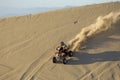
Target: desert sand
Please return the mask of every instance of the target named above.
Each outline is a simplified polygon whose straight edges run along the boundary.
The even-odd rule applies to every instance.
[[[0,19],[0,80],[120,80],[120,2],[113,2],[109,3],[106,3],[90,5],[78,7],[69,8],[57,10],[45,12],[37,14],[33,14],[24,16],[20,16],[5,18]],[[56,64],[52,63],[52,60],[53,54],[57,45],[58,45],[60,41],[65,41],[68,45],[69,43],[74,51],[74,56],[70,58],[67,64]]]

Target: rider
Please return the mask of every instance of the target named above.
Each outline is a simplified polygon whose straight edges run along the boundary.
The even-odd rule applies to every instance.
[[[67,49],[67,45],[62,41],[61,40],[60,45],[55,49],[58,51],[63,51],[66,47]]]

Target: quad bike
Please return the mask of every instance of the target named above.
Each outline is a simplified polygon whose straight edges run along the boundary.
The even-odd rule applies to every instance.
[[[67,56],[72,57],[73,56],[73,52],[71,51],[69,47],[65,48],[67,49],[62,49],[61,47],[61,53],[57,52],[54,53],[53,62],[53,63],[62,62],[64,64],[68,63],[67,62],[66,56],[67,58]]]

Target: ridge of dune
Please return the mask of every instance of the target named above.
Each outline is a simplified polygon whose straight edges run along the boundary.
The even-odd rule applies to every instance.
[[[118,15],[120,11],[120,2],[110,2],[112,3],[97,4],[85,6],[69,8],[53,11],[46,12],[38,14],[34,14],[23,16],[19,16],[0,19],[0,80],[57,80],[68,80],[66,79],[73,80],[116,80],[120,79],[120,25],[119,18],[120,16]],[[70,59],[66,65],[60,64],[53,64],[51,60],[55,48],[59,43],[61,41],[69,42],[72,39],[79,33],[83,30],[91,30],[89,34],[86,35],[90,38],[84,41],[86,46],[87,44],[87,48],[83,50],[77,51],[75,53],[74,57],[70,58]],[[93,27],[94,31],[90,26],[94,26],[98,25],[99,22],[104,23],[103,19],[105,19],[109,24],[102,29],[97,27],[97,28]],[[95,34],[93,33],[91,32],[95,32]],[[98,16],[103,16],[101,17]],[[91,35],[96,35],[94,36]]]

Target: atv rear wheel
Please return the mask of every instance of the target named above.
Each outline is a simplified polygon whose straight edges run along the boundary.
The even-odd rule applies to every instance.
[[[73,56],[73,52],[71,51],[68,52],[69,57],[72,57]]]

